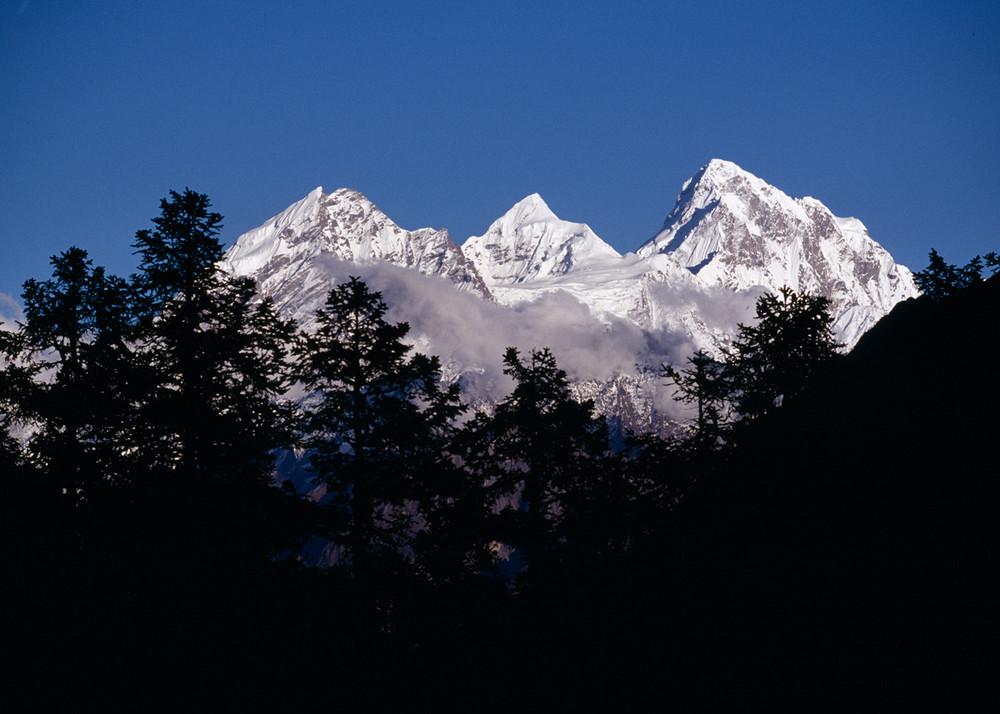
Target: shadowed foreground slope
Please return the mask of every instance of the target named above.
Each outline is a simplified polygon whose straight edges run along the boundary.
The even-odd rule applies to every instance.
[[[625,552],[574,552],[534,578],[526,595],[511,597],[500,583],[474,579],[435,584],[401,580],[394,629],[371,632],[357,618],[362,599],[352,581],[285,563],[247,563],[216,557],[229,548],[203,548],[172,521],[214,523],[191,502],[177,509],[108,507],[106,524],[81,545],[71,534],[72,513],[64,520],[20,497],[20,516],[4,523],[25,530],[5,542],[25,545],[9,559],[5,632],[20,685],[5,695],[17,710],[74,709],[96,704],[112,708],[288,710],[314,705],[353,711],[419,709],[471,711],[784,709],[967,708],[991,695],[996,663],[996,542],[995,413],[999,395],[993,342],[1000,306],[1000,280],[992,279],[938,303],[923,298],[902,303],[839,362],[795,400],[744,428],[732,459],[718,470],[707,469],[677,509]],[[128,520],[148,511],[168,514],[161,527]],[[226,502],[202,492],[206,504]],[[11,489],[34,493],[15,479]],[[39,527],[34,511],[48,516]]]
[[[718,480],[702,483],[686,504],[678,542],[691,544],[685,559],[691,603],[700,602],[706,620],[688,634],[704,626],[705,657],[716,666],[715,689],[732,693],[732,701],[880,704],[979,703],[991,689],[997,663],[995,566],[997,559],[996,411],[1000,395],[995,344],[1000,306],[1000,280],[994,278],[938,303],[923,298],[902,303],[859,343],[847,359],[798,400],[746,429],[734,462]]]

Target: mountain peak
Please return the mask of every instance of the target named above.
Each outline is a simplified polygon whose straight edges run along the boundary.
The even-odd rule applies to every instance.
[[[681,190],[681,195],[691,191],[695,187],[701,185],[722,185],[738,176],[759,180],[754,175],[749,173],[733,162],[717,158],[713,158],[684,183]]]
[[[513,284],[563,275],[595,259],[621,256],[614,249],[603,241],[585,224],[561,220],[551,210],[539,194],[535,193],[522,199],[492,224],[486,234],[469,238],[462,247],[463,251],[473,262],[489,286]]]
[[[797,291],[806,291],[830,298],[836,318],[845,322],[835,325],[844,341],[850,343],[897,302],[917,294],[908,270],[895,264],[889,253],[869,237],[861,221],[836,218],[823,203],[813,198],[795,199],[731,162],[714,159],[685,183],[674,207],[660,232],[637,251],[646,258],[662,253],[695,275],[701,284],[743,291],[758,286],[773,292],[786,285]]]
[[[341,187],[329,194],[330,198],[337,201],[350,202],[360,202],[373,205],[371,201],[363,194],[359,191],[353,188]]]
[[[740,173],[748,173],[735,163],[724,159],[712,158],[702,170],[704,173],[715,176],[731,176]]]
[[[223,266],[235,275],[254,277],[265,296],[281,296],[281,305],[298,319],[307,319],[322,302],[334,281],[329,266],[339,262],[362,264],[385,262],[443,278],[455,284],[458,288],[490,299],[490,294],[477,272],[445,230],[426,228],[410,231],[402,229],[360,192],[349,188],[340,188],[327,195],[319,186],[305,197],[259,227],[240,236],[224,257]]]
[[[712,159],[709,163],[702,167],[696,175],[685,184],[684,188],[691,186],[697,186],[706,191],[731,191],[739,187],[767,197],[773,199],[784,199],[792,201],[788,196],[762,179],[731,161],[720,159]]]
[[[532,193],[513,205],[500,220],[507,221],[511,224],[519,227],[530,223],[556,221],[561,221],[552,211],[547,204],[538,193]]]
[[[713,239],[703,246],[706,250],[687,250],[691,245],[689,238],[695,225],[699,225],[706,216],[723,212],[730,214],[736,225],[756,224],[749,231],[755,235],[760,235],[762,230],[768,230],[768,216],[780,215],[793,225],[813,220],[808,213],[820,207],[828,212],[816,199],[795,199],[729,160],[713,159],[683,184],[674,207],[665,220],[661,231],[637,251],[640,255],[649,256],[659,253],[684,255],[682,262],[686,267],[694,269],[710,259],[718,249],[719,241],[726,237],[724,232],[716,231]]]

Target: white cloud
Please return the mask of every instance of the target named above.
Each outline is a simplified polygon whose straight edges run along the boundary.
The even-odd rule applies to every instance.
[[[0,292],[0,329],[9,331],[13,331],[17,329],[17,322],[23,322],[24,318],[23,310],[15,298],[5,293]]]
[[[621,319],[600,320],[587,307],[567,292],[546,292],[533,302],[509,307],[486,301],[475,295],[459,292],[450,282],[386,263],[359,264],[328,260],[323,268],[339,282],[354,274],[364,280],[372,290],[381,292],[389,308],[387,319],[394,322],[408,322],[411,328],[409,337],[420,351],[439,356],[443,365],[461,365],[463,385],[470,397],[502,397],[511,386],[508,378],[502,373],[502,359],[507,348],[513,346],[525,356],[531,349],[549,347],[560,365],[573,380],[606,380],[623,373],[633,373],[636,362],[658,364],[660,358],[650,352],[663,338],[653,339],[632,323]]]

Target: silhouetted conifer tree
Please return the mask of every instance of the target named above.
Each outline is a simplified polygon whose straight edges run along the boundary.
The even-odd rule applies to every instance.
[[[929,254],[929,266],[921,271],[915,272],[913,276],[921,292],[933,300],[938,301],[980,281],[984,260],[978,254],[963,267],[947,264],[933,248]],[[997,253],[986,254],[985,263],[995,273],[1000,262]]]
[[[607,450],[607,431],[602,419],[594,419],[592,401],[578,402],[571,395],[566,373],[558,367],[550,349],[533,350],[523,362],[516,348],[509,348],[504,356],[505,372],[515,380],[514,392],[498,404],[494,416],[481,418],[474,424],[479,446],[468,454],[467,465],[482,478],[492,494],[500,514],[498,540],[517,546],[527,565],[527,578],[536,581],[553,561],[560,546],[586,535],[581,529],[586,525],[577,517],[601,507],[598,502],[605,496],[601,459]],[[517,512],[499,508],[503,501],[516,498],[521,505]]]
[[[840,345],[834,339],[831,327],[833,317],[828,313],[829,300],[825,297],[799,293],[786,286],[776,294],[767,294],[759,298],[756,305],[757,324],[740,326],[738,335],[728,352],[726,373],[734,391],[733,400],[736,411],[741,418],[757,418],[798,393],[817,369],[837,356]]]
[[[233,482],[270,483],[274,449],[290,441],[289,407],[279,401],[291,382],[286,359],[294,329],[290,322],[278,317],[270,300],[257,300],[253,280],[232,278],[218,270],[222,249],[217,236],[223,217],[210,211],[208,197],[188,190],[161,202],[162,214],[153,220],[157,229],[138,231],[135,246],[142,260],[137,282],[144,308],[141,348],[147,358],[149,393],[144,414],[162,436],[150,449],[155,451],[157,468]]]
[[[362,280],[354,277],[331,290],[324,308],[317,313],[318,326],[314,333],[305,335],[299,352],[301,381],[316,396],[306,415],[307,445],[314,449],[311,461],[317,479],[326,485],[330,505],[338,512],[335,539],[348,547],[354,578],[369,596],[385,590],[375,581],[407,569],[406,562],[413,559],[413,538],[429,514],[428,505],[443,498],[447,491],[445,478],[453,467],[443,457],[455,418],[462,412],[457,385],[442,387],[439,359],[416,353],[403,340],[409,329],[407,323],[389,323],[385,318],[387,308],[379,292],[371,292]]]
[[[16,423],[27,448],[14,452],[16,480],[5,483],[5,505],[12,509],[4,518],[4,550],[13,556],[11,599],[17,602],[17,622],[9,623],[19,647],[29,652],[34,648],[31,624],[56,640],[47,647],[58,651],[89,648],[91,657],[101,651],[98,634],[90,630],[90,622],[103,611],[117,613],[123,588],[111,583],[123,562],[122,553],[131,547],[132,533],[121,527],[113,506],[135,474],[134,466],[132,352],[128,341],[132,324],[125,282],[94,267],[83,249],[73,248],[52,258],[53,273],[49,281],[28,280],[24,286],[25,321],[16,332],[0,336],[5,364],[0,365],[0,402],[6,403],[10,420]]]
[[[243,556],[265,562],[271,553],[292,547],[303,535],[291,494],[271,487],[274,450],[292,443],[292,407],[282,398],[292,382],[288,358],[295,326],[278,316],[270,300],[258,298],[253,280],[223,274],[217,264],[223,253],[218,237],[222,216],[210,211],[209,198],[188,189],[161,201],[161,215],[153,219],[155,229],[137,231],[135,247],[142,260],[135,282],[140,310],[137,350],[141,353],[144,383],[140,412],[143,425],[154,437],[140,447],[148,474],[147,498],[179,542],[186,540],[194,558],[231,546],[227,559],[230,565]],[[186,519],[191,527],[177,528]]]
[[[133,395],[129,391],[132,384],[132,352],[129,342],[133,325],[125,280],[106,275],[102,267],[95,268],[84,250],[73,248],[52,258],[53,277],[46,281],[27,280],[24,286],[25,322],[20,329],[20,358],[26,365],[20,385],[21,412],[29,416],[36,428],[29,444],[28,457],[46,477],[54,480],[70,500],[87,499],[94,489],[128,479],[131,468]]]
[[[712,358],[701,349],[688,359],[689,367],[681,372],[666,364],[662,365],[661,372],[663,377],[671,380],[677,386],[679,402],[696,405],[697,413],[693,426],[692,445],[697,452],[702,453],[716,450],[721,447],[724,436],[730,425],[730,401],[732,397],[732,386],[727,378],[725,364]]]

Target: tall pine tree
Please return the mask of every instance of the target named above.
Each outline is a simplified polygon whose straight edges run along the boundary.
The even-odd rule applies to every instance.
[[[801,391],[810,377],[825,364],[838,356],[840,346],[835,339],[831,327],[832,323],[828,298],[795,292],[787,286],[780,289],[778,294],[765,294],[756,303],[757,322],[752,325],[740,325],[738,335],[728,352],[726,376],[733,389],[733,401],[736,411],[741,418],[757,418]]]
[[[535,583],[548,570],[565,545],[588,536],[582,515],[593,511],[609,485],[602,481],[603,465],[600,460],[607,450],[607,430],[603,420],[594,418],[592,401],[579,402],[571,396],[567,374],[558,365],[550,349],[532,350],[524,360],[513,346],[504,356],[505,372],[516,381],[512,393],[498,404],[494,416],[478,418],[472,426],[475,446],[467,452],[467,465],[488,487],[499,515],[497,540],[516,546],[528,567],[521,579]],[[516,512],[499,506],[512,498],[519,504]]]
[[[726,374],[725,364],[712,358],[700,349],[688,359],[689,368],[679,371],[667,364],[661,366],[661,375],[676,384],[678,392],[677,400],[687,404],[693,404],[697,411],[692,428],[692,444],[696,452],[701,453],[714,451],[721,447],[723,438],[730,424],[729,405],[732,389]]]
[[[133,432],[133,355],[130,343],[134,328],[126,281],[106,274],[102,267],[94,268],[85,251],[74,247],[52,258],[53,277],[45,281],[28,280],[24,286],[25,322],[20,329],[21,359],[34,378],[21,381],[21,410],[31,416],[36,428],[29,444],[28,458],[72,500],[87,499],[95,489],[129,480],[135,443]]]
[[[232,543],[240,545],[228,555],[267,560],[271,553],[292,547],[302,535],[294,522],[285,523],[287,495],[270,486],[275,450],[292,443],[292,406],[283,398],[291,383],[289,355],[295,325],[278,316],[270,300],[258,298],[253,281],[225,275],[217,265],[223,251],[218,236],[223,217],[211,211],[208,197],[187,189],[161,201],[161,214],[153,219],[155,229],[137,231],[135,247],[142,260],[135,281],[140,308],[138,347],[142,359],[144,396],[140,412],[143,425],[155,437],[142,446],[149,483],[147,495],[153,508],[159,500],[158,516],[168,519],[170,529],[183,520],[194,525],[182,534],[197,557]]]
[[[153,219],[156,229],[137,232],[135,247],[142,260],[136,282],[143,305],[141,348],[146,360],[149,396],[145,408],[146,417],[162,436],[150,449],[155,455],[155,468],[178,472],[185,478],[264,483],[271,481],[272,450],[289,442],[288,406],[279,401],[291,383],[287,358],[295,326],[278,316],[270,300],[257,300],[253,281],[224,275],[217,266],[223,251],[217,236],[223,217],[211,211],[208,197],[186,190],[161,201],[161,215]]]
[[[457,385],[442,387],[439,359],[416,353],[403,341],[410,327],[405,323],[389,323],[385,318],[387,307],[378,292],[372,292],[362,280],[355,277],[331,290],[324,308],[317,313],[318,329],[304,336],[300,352],[301,380],[317,399],[306,414],[307,443],[313,450],[311,462],[317,478],[326,485],[330,503],[338,512],[335,538],[348,548],[353,575],[362,588],[380,590],[377,580],[397,572],[413,554],[406,552],[432,501],[438,500],[447,483],[440,477],[452,469],[443,454],[456,417],[462,412]]]

